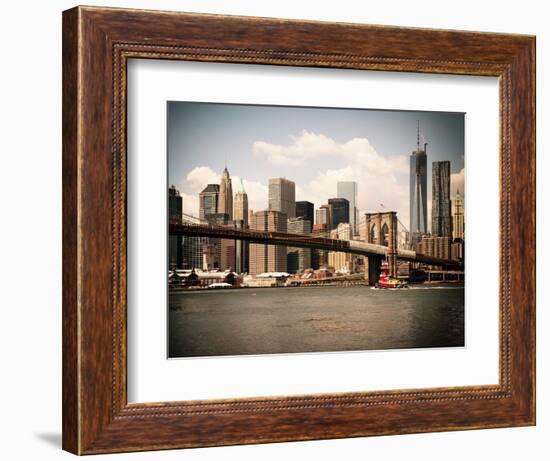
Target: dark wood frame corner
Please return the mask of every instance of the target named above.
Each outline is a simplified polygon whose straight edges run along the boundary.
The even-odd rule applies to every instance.
[[[528,425],[535,424],[535,37],[527,36],[328,23],[86,7],[79,7],[63,12],[63,449],[81,454],[361,436]],[[500,79],[501,232],[500,237],[500,380],[499,385],[394,391],[223,400],[129,404],[126,398],[126,227],[125,215],[126,193],[126,64],[129,58],[163,59],[496,76]]]

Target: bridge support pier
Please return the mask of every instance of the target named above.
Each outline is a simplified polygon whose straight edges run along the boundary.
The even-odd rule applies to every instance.
[[[388,259],[389,273],[390,277],[392,277],[396,278],[398,274],[397,267],[397,257],[396,253],[388,253]]]
[[[398,227],[397,214],[394,210],[380,213],[365,213],[365,225],[362,237],[369,243],[377,244],[387,247],[387,255],[390,277],[397,277],[397,259],[398,245],[397,241],[398,233]]]
[[[374,256],[369,256],[365,258],[365,278],[370,286],[374,286],[380,277],[381,269],[381,264],[384,257],[377,255],[372,255]]]

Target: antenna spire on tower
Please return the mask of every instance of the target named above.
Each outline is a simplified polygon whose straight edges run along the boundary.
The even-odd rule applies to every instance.
[[[418,119],[417,122],[417,151],[420,151],[420,123]]]

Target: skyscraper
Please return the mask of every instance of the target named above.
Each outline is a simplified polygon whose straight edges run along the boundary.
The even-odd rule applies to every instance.
[[[464,204],[463,199],[457,188],[456,194],[452,202],[452,216],[453,224],[452,235],[453,239],[459,239],[464,240]]]
[[[296,204],[296,218],[290,218],[287,223],[287,228],[289,233],[307,234],[311,233],[314,223],[314,204],[308,201],[298,201]],[[300,272],[307,268],[313,267],[313,250],[302,248],[287,248],[287,268],[289,272]]]
[[[295,273],[304,271],[306,269],[311,267],[311,258],[312,250],[309,248],[303,248],[287,247],[287,271],[290,273]],[[304,218],[303,216],[288,219],[287,224],[287,232],[294,234],[310,234],[312,230],[312,226],[309,220]]]
[[[349,203],[349,223],[351,224],[352,234],[355,235],[358,233],[358,224],[357,219],[358,215],[357,204],[357,193],[358,191],[357,182],[353,181],[337,181],[337,197],[347,199]]]
[[[317,269],[328,264],[328,251],[324,250],[317,249],[313,249],[311,258],[312,264],[312,269]],[[328,233],[328,229],[327,224],[318,223],[313,225],[312,232],[316,236],[323,237]]]
[[[219,191],[218,208],[218,213],[224,213],[228,215],[230,220],[233,219],[233,199],[232,184],[230,176],[226,166],[222,175]]]
[[[233,203],[232,180],[226,166],[223,171],[219,187],[218,206],[217,214],[211,215],[209,221],[219,225],[232,225],[233,213]],[[222,239],[218,241],[219,268],[223,270],[230,269],[235,270],[235,240]]]
[[[447,237],[451,237],[452,233],[451,208],[450,191],[450,161],[436,161],[432,163],[432,223],[431,232],[433,236]]]
[[[219,192],[220,188],[218,184],[208,184],[202,191],[199,195],[199,217],[204,220],[207,215],[212,214],[216,214],[218,211],[218,204]]]
[[[182,198],[179,191],[172,185],[169,189],[168,194],[169,220],[174,221],[181,222],[182,218],[182,204],[183,206]]]
[[[409,230],[413,242],[420,240],[421,236],[427,233],[427,158],[426,151],[427,143],[424,144],[423,151],[420,147],[420,128],[418,123],[417,138],[417,149],[413,151],[410,157],[410,215]]]
[[[277,245],[250,244],[249,249],[249,271],[252,276],[266,272],[286,272],[287,268],[287,254],[286,247]],[[255,212],[249,224],[252,230],[286,232],[287,230],[287,219],[286,214],[277,211],[269,210]]]
[[[444,259],[451,259],[451,241],[450,237],[432,236],[426,236],[421,237],[423,238],[419,242],[415,244],[415,252],[428,256]]]
[[[248,272],[249,268],[249,242],[242,240],[235,240],[235,266],[233,270],[239,274],[243,273]],[[240,229],[245,229],[244,220],[233,220],[235,228]]]
[[[212,238],[192,237],[186,237],[186,247],[191,255],[198,252],[201,256],[201,264],[198,266],[205,270],[219,268],[220,260],[220,240]],[[220,187],[218,184],[208,184],[199,195],[199,218],[207,221],[209,216],[216,215],[218,210],[219,193]],[[189,256],[189,264],[195,265],[195,258]],[[186,267],[192,269],[195,267]]]
[[[340,223],[350,223],[350,202],[345,198],[332,198],[328,200],[329,207],[331,207],[332,221],[331,229],[335,229]]]
[[[169,235],[168,267],[171,269],[182,268],[183,260],[182,236]],[[169,220],[180,223],[182,220],[182,198],[178,190],[173,186],[171,186],[168,191],[168,196]]]
[[[209,238],[209,258],[211,258],[207,265],[213,269],[227,270],[228,269],[235,270],[235,241],[227,239]],[[211,224],[217,226],[222,226],[233,227],[234,225],[227,213],[206,214],[206,220]]]
[[[269,189],[268,198],[269,202],[268,209],[271,211],[277,211],[285,214],[287,219],[292,218],[296,216],[295,187],[295,183],[285,178],[269,178]]]
[[[316,220],[315,224],[325,225],[328,231],[332,228],[332,216],[331,205],[325,204],[320,206],[320,207],[316,212]]]
[[[308,201],[296,201],[296,217],[302,217],[306,220],[310,222],[310,226],[312,227],[314,223],[314,204]]]
[[[236,267],[236,240],[220,239],[220,251],[221,255],[220,260],[220,270],[228,270],[235,271]]]
[[[184,236],[182,244],[183,248],[183,262],[182,269],[202,269],[203,267],[204,256],[203,251],[209,240],[207,237],[196,237]]]
[[[243,185],[242,178],[241,181],[241,186],[239,192],[235,193],[234,208],[234,213],[233,220],[240,220],[244,221],[244,227],[248,226],[248,197]]]
[[[354,272],[354,268],[357,257],[349,253],[335,252],[330,251],[328,254],[328,265],[334,268],[336,272],[350,273]],[[352,237],[352,231],[351,224],[347,223],[340,223],[337,227],[330,232],[330,237],[334,239],[345,240],[349,241]]]
[[[248,229],[249,221],[248,197],[241,177],[240,190],[235,194],[234,207],[234,224],[236,228],[243,229]],[[249,264],[248,256],[249,248],[249,242],[242,240],[235,240],[235,266],[234,270],[238,273],[248,272]]]

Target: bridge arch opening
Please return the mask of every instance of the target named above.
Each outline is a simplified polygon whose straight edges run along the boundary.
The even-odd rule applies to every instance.
[[[372,224],[370,231],[369,242],[372,243],[378,243],[378,237],[377,233],[376,224]]]
[[[387,223],[384,223],[382,227],[381,234],[381,242],[380,244],[384,246],[389,246],[389,229]]]

